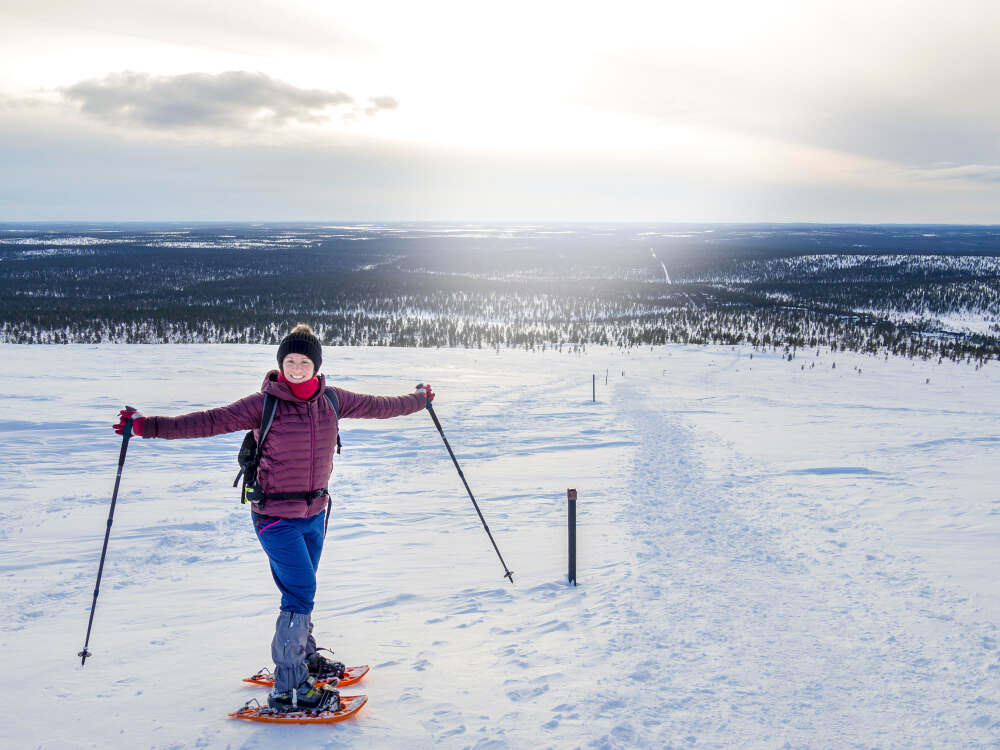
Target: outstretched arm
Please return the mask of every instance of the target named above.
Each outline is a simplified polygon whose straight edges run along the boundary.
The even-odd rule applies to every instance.
[[[187,414],[175,417],[146,416],[141,425],[141,437],[146,438],[158,438],[171,439],[207,437],[220,434],[259,428],[261,418],[264,394],[256,393],[227,406]]]
[[[339,401],[341,418],[372,418],[383,419],[410,414],[425,408],[427,401],[427,396],[425,390],[421,389],[412,394],[394,397],[359,394],[335,387]]]

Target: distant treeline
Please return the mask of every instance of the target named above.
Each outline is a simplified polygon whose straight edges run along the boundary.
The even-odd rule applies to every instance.
[[[1000,326],[978,333],[953,333],[935,325],[934,318],[975,313],[995,321],[1000,314],[1000,260],[986,255],[882,252],[866,248],[850,253],[766,251],[754,245],[724,252],[672,256],[672,285],[645,247],[610,253],[605,240],[574,255],[570,244],[562,245],[561,257],[487,243],[479,253],[459,253],[458,244],[391,240],[366,242],[326,241],[286,247],[187,247],[156,247],[145,241],[62,249],[55,253],[25,254],[22,247],[0,246],[0,341],[18,343],[178,342],[277,343],[295,321],[308,321],[328,344],[358,345],[571,348],[597,344],[624,347],[670,343],[737,344],[762,349],[794,350],[822,347],[872,353],[985,362],[1000,356]]]

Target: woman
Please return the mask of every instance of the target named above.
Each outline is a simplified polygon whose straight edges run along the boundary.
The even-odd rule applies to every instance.
[[[338,676],[344,666],[319,655],[312,633],[311,615],[316,588],[316,574],[324,540],[329,482],[338,432],[338,416],[325,393],[325,377],[318,373],[322,364],[322,345],[309,326],[299,323],[280,343],[277,354],[279,369],[267,373],[261,391],[227,406],[175,417],[145,417],[136,411],[122,411],[115,429],[119,434],[131,417],[133,434],[146,438],[196,438],[252,429],[259,439],[265,393],[277,398],[273,421],[263,443],[251,513],[256,535],[269,559],[272,575],[281,593],[281,605],[272,645],[276,681],[268,699],[269,707],[282,711],[331,707],[338,699],[336,691],[315,687],[315,680]],[[435,396],[427,384],[409,396],[379,397],[333,388],[339,402],[339,418],[388,418],[412,413],[424,408]]]

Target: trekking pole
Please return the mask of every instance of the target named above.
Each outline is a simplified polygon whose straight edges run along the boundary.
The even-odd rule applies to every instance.
[[[81,658],[81,666],[85,665],[86,658],[93,655],[87,650],[89,642],[104,564],[112,525],[115,506],[128,444],[132,431],[133,420],[129,417],[125,422],[122,432],[123,439],[119,458],[116,478],[107,523],[106,530],[95,587],[84,647],[78,654]],[[126,406],[126,411],[135,411],[134,407]]]
[[[505,570],[505,576],[513,585],[513,573],[508,568],[493,537],[454,453],[444,433],[440,422],[430,400],[427,400],[426,406],[436,427],[439,432],[471,500],[497,554],[499,559]],[[416,388],[423,388],[422,383]]]

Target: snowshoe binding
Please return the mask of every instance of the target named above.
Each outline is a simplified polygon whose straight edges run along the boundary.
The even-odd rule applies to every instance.
[[[332,650],[321,648],[306,658],[309,675],[317,681],[322,681],[336,683],[344,678],[346,673],[347,669],[343,663],[329,659],[318,652],[325,651],[332,655]]]
[[[340,692],[327,685],[316,687],[314,678],[310,677],[296,688],[283,692],[271,692],[268,697],[268,708],[279,713],[301,712],[310,713],[317,713],[325,711],[336,712],[341,710]]]

